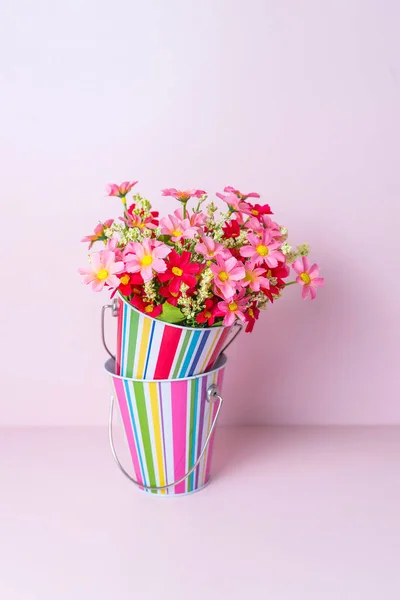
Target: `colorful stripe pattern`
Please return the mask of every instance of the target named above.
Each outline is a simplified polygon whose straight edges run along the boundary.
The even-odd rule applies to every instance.
[[[148,317],[131,306],[127,302],[120,298],[118,319],[117,348],[117,373],[123,377],[153,380],[190,377],[202,373],[211,369],[221,353],[231,333],[231,327],[218,327],[210,329],[191,329],[172,326]]]
[[[217,384],[221,392],[225,365],[220,369],[194,378],[174,381],[137,381],[127,378],[116,377],[109,373],[112,384],[112,392],[118,403],[134,470],[136,480],[147,485],[161,486],[179,479],[192,467],[200,455],[217,409],[218,403],[207,402],[207,389],[212,384]],[[204,486],[209,481],[214,434],[207,449],[199,465],[193,473],[181,483],[166,490],[147,492],[160,495],[177,495],[193,492]]]

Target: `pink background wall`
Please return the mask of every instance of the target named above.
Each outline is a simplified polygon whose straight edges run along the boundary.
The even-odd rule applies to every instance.
[[[204,0],[200,3],[177,0],[85,0],[66,2],[16,0],[3,6],[0,26],[2,246],[1,342],[3,367],[0,424],[104,424],[107,416],[108,382],[101,369],[105,357],[99,336],[99,312],[108,295],[95,295],[81,285],[76,269],[85,263],[85,249],[78,239],[91,231],[98,218],[116,217],[119,204],[103,195],[106,182],[140,179],[139,189],[153,199],[157,208],[173,206],[158,193],[165,186],[197,186],[213,192],[228,184],[260,192],[272,206],[279,221],[288,226],[292,243],[309,242],[326,278],[326,287],[313,304],[301,301],[299,289],[288,288],[286,297],[265,313],[252,336],[243,336],[231,351],[226,386],[225,423],[399,423],[399,290],[397,239],[399,229],[400,47],[398,35],[399,3],[387,0],[272,1]]]

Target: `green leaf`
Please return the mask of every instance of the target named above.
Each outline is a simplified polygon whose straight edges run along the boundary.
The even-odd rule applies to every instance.
[[[158,320],[169,323],[178,323],[184,320],[185,318],[183,314],[179,308],[170,304],[166,301],[163,305],[163,309],[161,314],[157,318]]]

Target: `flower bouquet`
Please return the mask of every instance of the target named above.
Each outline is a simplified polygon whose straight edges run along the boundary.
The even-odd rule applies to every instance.
[[[160,219],[158,211],[153,211],[150,202],[139,194],[134,195],[129,204],[126,196],[138,182],[125,182],[119,186],[112,184],[107,187],[108,195],[122,199],[123,215],[116,221],[110,219],[99,224],[91,235],[82,238],[91,248],[95,242],[100,242],[103,248],[89,255],[90,266],[79,270],[95,292],[107,287],[113,296],[117,291],[131,305],[142,313],[165,322],[193,328],[202,328],[220,325],[229,326],[239,319],[245,324],[247,333],[252,331],[261,309],[280,298],[287,286],[296,283],[302,287],[302,298],[315,298],[317,288],[322,286],[324,281],[319,275],[318,265],[308,263],[308,244],[303,244],[295,249],[287,243],[288,230],[272,219],[270,205],[257,203],[260,197],[256,192],[244,194],[232,187],[225,187],[224,192],[215,195],[226,203],[226,211],[220,213],[214,202],[207,203],[206,191],[196,189],[181,191],[171,188],[162,190],[162,195],[176,198],[180,205],[173,213]],[[287,282],[292,267],[296,275],[295,280]],[[192,199],[193,208],[187,207]]]

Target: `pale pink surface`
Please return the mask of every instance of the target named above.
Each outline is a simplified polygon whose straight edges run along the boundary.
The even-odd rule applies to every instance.
[[[349,0],[345,2],[305,0],[234,2],[230,0],[205,0],[200,4],[179,0],[144,2],[123,0],[91,2],[24,2],[6,2],[0,18],[2,123],[0,136],[2,244],[7,256],[2,263],[1,323],[2,391],[0,402],[1,424],[104,424],[104,415],[98,402],[108,382],[99,374],[106,356],[99,340],[99,313],[108,295],[91,293],[82,283],[75,269],[86,263],[85,246],[78,241],[101,220],[118,217],[122,201],[104,196],[105,183],[140,179],[132,190],[155,199],[155,210],[173,213],[178,203],[159,192],[168,185],[217,191],[229,184],[245,192],[256,190],[290,232],[292,243],[310,242],[311,260],[319,263],[326,284],[313,302],[302,302],[298,285],[287,288],[285,297],[262,315],[251,335],[241,335],[230,348],[224,389],[231,399],[222,417],[227,423],[400,423],[400,339],[398,258],[400,207],[399,148],[400,2]],[[115,350],[115,319],[106,318],[108,344]],[[27,259],[41,269],[18,269]]]
[[[182,498],[155,497],[136,490],[119,471],[111,458],[105,428],[21,429],[0,429],[1,532],[0,541],[0,597],[5,600],[131,600],[135,598],[174,600],[262,600],[397,600],[400,595],[400,573],[398,568],[400,542],[398,458],[400,454],[400,430],[396,428],[224,428],[217,430],[210,484],[201,492]],[[129,469],[130,459],[118,431],[115,439],[122,459]],[[103,417],[107,412],[107,398],[98,401]]]

